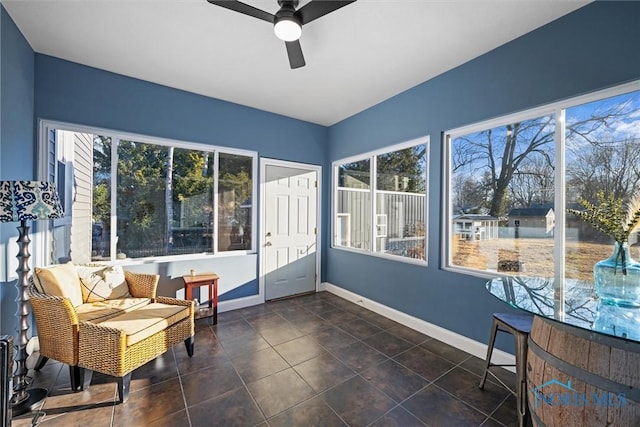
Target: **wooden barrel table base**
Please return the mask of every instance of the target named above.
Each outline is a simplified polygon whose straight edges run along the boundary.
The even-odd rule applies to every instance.
[[[528,345],[527,368],[528,401],[533,425],[541,427],[596,426],[640,426],[640,343],[590,331],[536,316],[533,323]]]

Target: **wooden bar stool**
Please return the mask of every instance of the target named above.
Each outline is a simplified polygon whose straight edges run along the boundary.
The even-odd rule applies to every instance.
[[[527,397],[526,374],[527,341],[530,333],[534,315],[528,314],[498,313],[494,313],[490,338],[487,350],[486,363],[484,372],[478,388],[483,389],[488,374],[490,374],[503,386],[509,390],[515,396],[517,401],[518,423],[520,427],[524,425],[525,417],[527,410]],[[498,331],[509,333],[513,335],[515,339],[515,365],[511,364],[497,364],[491,363],[492,354],[496,337]],[[497,366],[515,366],[516,370],[516,390],[512,390],[489,369]]]

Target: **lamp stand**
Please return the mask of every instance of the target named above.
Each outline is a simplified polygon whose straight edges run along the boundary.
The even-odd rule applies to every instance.
[[[17,228],[19,232],[19,236],[17,242],[19,246],[19,250],[17,255],[18,263],[18,267],[16,271],[18,274],[18,279],[16,285],[18,292],[18,297],[16,301],[18,304],[18,310],[16,315],[19,319],[18,327],[17,331],[19,334],[17,346],[17,351],[15,359],[16,367],[13,378],[14,392],[10,402],[12,406],[12,415],[17,416],[30,411],[47,396],[49,390],[42,388],[27,389],[30,380],[27,376],[26,360],[28,356],[26,349],[28,341],[27,332],[29,328],[28,318],[29,314],[28,299],[29,301],[28,290],[29,286],[28,279],[28,274],[30,270],[28,263],[30,256],[28,248],[30,241],[28,234],[30,229],[26,224],[26,220],[21,220],[20,224]]]

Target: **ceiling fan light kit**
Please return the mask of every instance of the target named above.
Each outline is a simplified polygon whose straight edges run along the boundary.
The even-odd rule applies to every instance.
[[[306,65],[299,40],[302,33],[302,26],[312,21],[330,13],[340,8],[356,1],[357,0],[313,0],[296,11],[300,0],[277,0],[280,8],[275,15],[241,2],[233,0],[207,0],[209,3],[265,21],[272,23],[274,27],[274,32],[277,37],[285,42],[291,69],[295,69]]]
[[[302,33],[302,29],[300,23],[293,17],[284,17],[280,18],[276,18],[276,21],[274,25],[274,32],[277,37],[282,40],[286,42],[294,41],[299,39]]]

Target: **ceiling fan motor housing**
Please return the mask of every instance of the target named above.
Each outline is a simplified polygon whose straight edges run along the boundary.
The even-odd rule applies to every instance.
[[[299,4],[298,0],[278,0],[278,3],[281,7],[277,13],[276,11],[274,23],[276,23],[283,19],[293,20],[300,26],[302,25],[299,19],[294,15],[296,6]]]
[[[289,5],[295,9],[298,5],[299,4],[299,0],[278,0],[278,2],[279,6],[284,7],[285,5]]]

